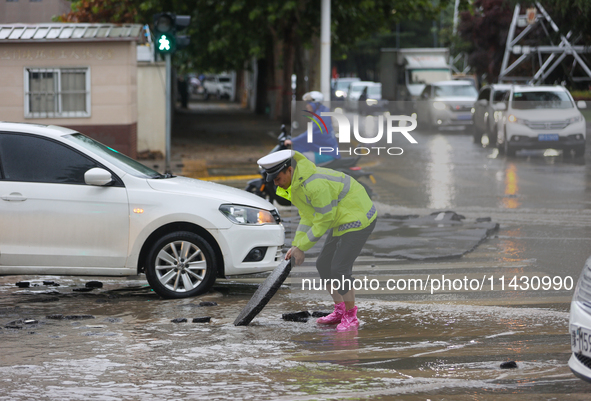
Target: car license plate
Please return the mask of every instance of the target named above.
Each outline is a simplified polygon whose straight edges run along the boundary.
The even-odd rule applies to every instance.
[[[582,353],[584,356],[591,357],[591,330],[574,325],[570,325],[571,341],[571,350],[575,353]]]
[[[558,141],[559,139],[559,135],[557,134],[539,134],[538,136],[538,140],[541,141]]]
[[[472,115],[470,114],[461,114],[457,116],[457,120],[468,120],[472,119]]]

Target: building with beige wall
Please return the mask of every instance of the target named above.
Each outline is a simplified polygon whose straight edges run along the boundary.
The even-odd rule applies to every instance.
[[[39,24],[31,25],[15,24],[11,25],[0,25],[0,83],[0,120],[7,121],[58,125],[71,128],[94,138],[132,157],[137,157],[138,91],[137,44],[141,39],[141,25],[91,24]]]

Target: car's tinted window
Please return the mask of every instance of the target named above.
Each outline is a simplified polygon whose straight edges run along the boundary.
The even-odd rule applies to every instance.
[[[461,97],[461,96],[472,97],[477,97],[477,92],[473,85],[435,85],[434,87],[435,97],[452,97],[456,96]]]
[[[498,90],[493,92],[493,102],[498,102],[503,101],[503,100],[505,96],[508,92],[508,90]]]
[[[481,92],[478,97],[478,100],[483,100],[481,99],[489,100],[490,92],[490,88],[483,88]]]
[[[559,91],[533,91],[529,92],[513,92],[512,102],[513,108],[518,109],[564,109],[573,108],[574,106],[566,92]]]
[[[91,168],[97,167],[96,163],[77,152],[63,145],[44,138],[28,135],[0,133],[0,161],[3,166],[4,180],[15,181],[78,184],[84,184],[84,173]]]

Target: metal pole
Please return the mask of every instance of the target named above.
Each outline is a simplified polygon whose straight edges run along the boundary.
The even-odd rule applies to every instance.
[[[499,83],[503,83],[508,72],[507,71],[510,55],[512,51],[514,45],[513,41],[520,11],[520,6],[518,3],[515,7],[513,16],[508,35],[505,50],[504,56],[498,80]]]
[[[455,0],[454,10],[453,19],[453,26],[452,35],[455,37],[457,33],[458,20],[459,14],[459,6],[460,0]]]
[[[321,7],[321,62],[320,75],[321,91],[325,100],[330,100],[330,83],[331,73],[330,69],[331,53],[330,25],[331,17],[330,15],[331,11],[331,5],[330,0],[322,0]]]
[[[165,98],[166,96],[165,105],[166,110],[165,114],[165,173],[171,173],[170,158],[171,160],[171,105],[172,107],[171,94],[172,90],[171,85],[171,56],[168,52],[166,55],[165,53],[166,71],[166,89]]]

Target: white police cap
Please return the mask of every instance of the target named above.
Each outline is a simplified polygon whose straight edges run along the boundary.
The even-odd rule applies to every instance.
[[[272,153],[261,158],[257,161],[258,165],[265,171],[267,175],[266,180],[269,182],[273,181],[276,176],[285,168],[291,165],[291,159],[293,156],[293,151],[288,149]]]

